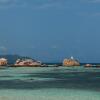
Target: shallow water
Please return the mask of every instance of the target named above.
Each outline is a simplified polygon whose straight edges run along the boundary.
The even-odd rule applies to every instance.
[[[61,67],[43,67],[45,68],[37,67],[33,67],[35,68],[29,67],[13,68],[9,67],[11,68],[1,69],[0,70],[0,100],[40,100],[40,99],[43,100],[100,100],[100,68],[89,68],[77,67],[73,68]]]

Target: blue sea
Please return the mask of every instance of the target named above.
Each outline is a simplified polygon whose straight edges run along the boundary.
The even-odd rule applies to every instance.
[[[9,67],[0,69],[0,100],[100,100],[100,68],[85,68],[81,66],[79,67],[65,67],[61,66],[61,67],[21,67],[15,67],[17,68]]]

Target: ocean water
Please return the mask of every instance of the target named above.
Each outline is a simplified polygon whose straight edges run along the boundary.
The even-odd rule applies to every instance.
[[[38,67],[25,67],[11,68],[11,67],[3,69],[0,69],[0,100],[100,100],[100,68],[85,68],[81,66],[79,67],[57,67],[42,67],[44,68]]]

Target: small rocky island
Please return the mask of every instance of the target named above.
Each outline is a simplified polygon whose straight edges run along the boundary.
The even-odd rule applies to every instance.
[[[37,66],[41,66],[42,63],[39,61],[38,61],[31,59],[17,59],[14,65],[13,66],[17,67],[18,66],[22,67],[20,66],[24,67],[22,66],[27,66],[28,68],[28,66],[32,67]]]
[[[65,59],[63,61],[63,66],[80,66],[80,65],[79,61],[75,59],[72,57],[71,58]]]
[[[36,66],[40,66],[43,64],[41,62],[31,58],[31,57],[24,56],[14,55],[0,55],[0,66],[4,66],[15,67],[21,67],[28,66],[26,67],[30,66],[31,67]]]
[[[7,59],[3,58],[0,58],[0,66],[6,66],[8,63]]]

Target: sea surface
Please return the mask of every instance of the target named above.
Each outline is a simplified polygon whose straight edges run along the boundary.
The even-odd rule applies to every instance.
[[[100,68],[85,68],[81,66],[79,67],[64,67],[60,66],[62,67],[42,67],[44,68],[38,67],[20,67],[14,68],[10,67],[6,68],[1,68],[0,71],[0,100],[100,100]]]

